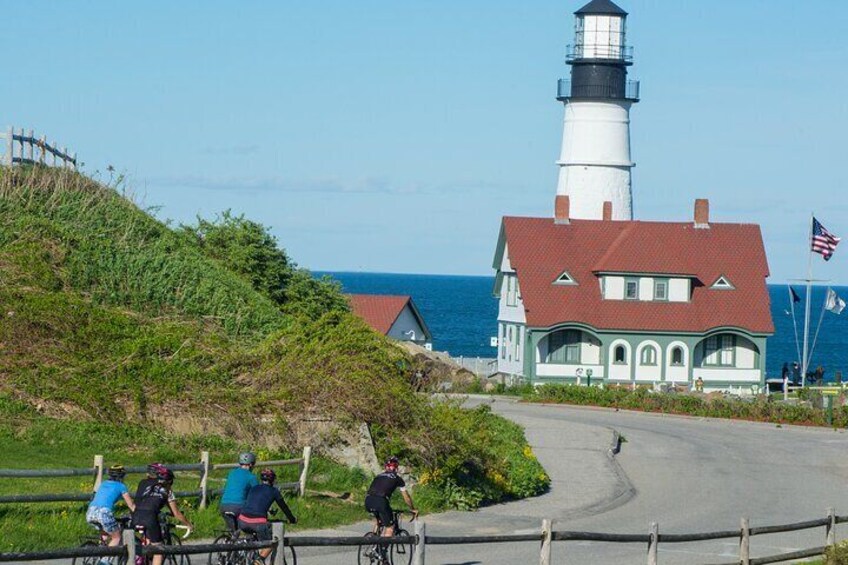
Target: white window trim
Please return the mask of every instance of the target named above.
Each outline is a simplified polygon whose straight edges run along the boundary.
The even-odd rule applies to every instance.
[[[710,288],[718,290],[735,290],[735,286],[731,283],[727,277],[721,274],[711,286]]]
[[[563,271],[555,280],[552,284],[561,285],[578,285],[577,281],[566,271]]]

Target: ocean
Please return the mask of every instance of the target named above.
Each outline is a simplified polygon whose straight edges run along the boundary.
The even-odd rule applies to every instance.
[[[411,295],[433,335],[433,346],[435,350],[448,352],[453,356],[494,358],[497,349],[490,346],[490,338],[497,335],[497,302],[492,293],[494,278],[485,276],[458,276],[339,272],[316,273],[316,275],[330,275],[341,283],[345,292],[368,294],[396,294]],[[848,309],[839,316],[822,309],[827,287],[814,286],[812,293],[810,342],[821,319],[821,324],[810,367],[821,365],[825,370],[825,380],[832,380],[835,372],[840,370],[848,378]],[[780,376],[782,364],[799,359],[788,291],[786,285],[769,285],[772,313],[776,331],[767,344],[767,374],[769,378]],[[802,339],[804,315],[805,286],[794,286],[802,301],[795,305],[798,341]],[[838,294],[848,300],[848,287],[833,287]]]

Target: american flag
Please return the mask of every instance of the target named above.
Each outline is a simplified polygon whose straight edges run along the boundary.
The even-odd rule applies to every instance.
[[[829,260],[837,246],[841,240],[826,230],[819,221],[813,218],[812,241],[811,246],[812,251],[821,254],[825,261]]]

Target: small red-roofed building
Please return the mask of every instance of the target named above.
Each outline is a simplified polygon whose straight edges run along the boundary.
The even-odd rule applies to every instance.
[[[550,382],[605,384],[657,384],[662,382],[693,386],[701,379],[704,390],[752,390],[765,384],[766,338],[774,333],[766,281],[769,271],[759,225],[709,222],[709,202],[696,200],[694,222],[659,222],[612,219],[611,204],[605,202],[602,220],[570,219],[568,196],[558,195],[553,218],[503,217],[493,267],[496,272],[495,294],[499,299],[498,372],[522,377],[535,384]]]
[[[355,294],[348,294],[348,298],[353,313],[361,318],[376,331],[391,338],[401,341],[410,341],[423,346],[429,349],[432,341],[432,336],[423,318],[410,296]]]

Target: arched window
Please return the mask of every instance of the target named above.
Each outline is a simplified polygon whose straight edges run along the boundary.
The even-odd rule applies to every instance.
[[[581,360],[581,331],[577,330],[561,330],[553,333],[548,336],[548,344],[549,348],[546,363],[552,363],[579,364]]]
[[[657,365],[657,352],[655,346],[649,345],[643,348],[641,352],[641,365]]]
[[[614,350],[614,363],[619,364],[626,364],[626,348],[622,345],[618,345]]]
[[[674,365],[679,365],[677,366],[683,365],[683,351],[681,347],[677,346],[672,349],[671,354],[671,364]]]

